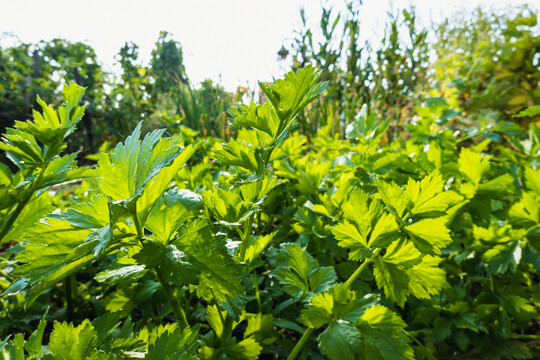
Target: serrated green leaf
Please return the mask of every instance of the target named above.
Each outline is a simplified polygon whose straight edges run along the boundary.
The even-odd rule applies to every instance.
[[[405,188],[405,192],[408,198],[414,205],[413,209],[419,210],[417,209],[423,206],[426,202],[434,197],[438,194],[442,192],[444,185],[444,181],[439,171],[435,171],[422,179],[421,181],[416,181],[410,178]]]
[[[380,258],[376,258],[374,262],[374,273],[377,284],[379,288],[383,289],[386,296],[400,306],[403,307],[407,296],[410,293],[408,285],[409,279],[406,270],[395,264],[387,262]]]
[[[213,337],[208,337],[205,341],[209,346],[204,346],[199,353],[202,359],[216,359],[223,358],[246,359],[257,359],[262,349],[262,348],[255,338],[246,336],[242,341],[238,342],[232,336],[232,332],[238,323],[233,324],[227,316],[226,312],[220,310],[214,305],[207,308],[207,319],[217,339],[213,339]]]
[[[455,192],[451,191],[443,191],[444,181],[440,173],[437,171],[425,177],[420,182],[409,179],[407,186],[405,187],[405,191],[409,200],[410,212],[415,215],[438,212],[444,212],[446,209],[462,200],[464,198]]]
[[[344,216],[347,220],[333,227],[332,231],[337,240],[339,245],[350,249],[349,258],[352,260],[361,260],[370,257],[376,248],[384,247],[397,238],[398,234],[398,227],[393,215],[384,212],[382,203],[376,199],[369,200],[369,196],[362,191],[356,190],[351,193],[348,198],[342,205]]]
[[[8,128],[0,145],[0,150],[4,150],[7,158],[8,158],[20,169],[27,169],[43,163],[44,157],[41,149],[36,140],[30,133],[26,133],[18,129]]]
[[[523,117],[532,116],[540,114],[540,105],[535,105],[523,110],[516,115],[513,116],[515,117]]]
[[[373,303],[373,299],[369,296],[358,300],[356,293],[350,289],[346,284],[337,284],[327,292],[318,294],[312,297],[309,304],[306,305],[301,314],[300,319],[306,326],[317,329],[325,325],[335,322],[343,323],[341,322],[355,323],[360,317],[365,309]]]
[[[73,227],[90,230],[96,230],[101,228],[110,223],[109,210],[109,205],[105,196],[100,194],[92,197],[91,201],[86,203],[79,203],[59,214],[51,214],[49,218],[62,219],[70,223]]]
[[[239,225],[258,209],[257,204],[250,201],[246,201],[241,195],[241,192],[237,187],[229,190],[219,189],[212,192],[204,190],[202,195],[204,204],[209,208],[217,219],[223,224],[228,226],[235,225]]]
[[[314,296],[311,301],[302,312],[300,319],[308,326],[316,329],[325,325],[329,326],[318,336],[320,351],[331,359],[344,359],[373,358],[392,359],[391,354],[394,350],[401,350],[396,355],[401,353],[404,359],[412,358],[412,351],[402,330],[405,326],[404,321],[394,313],[382,306],[373,304],[373,300],[368,298],[356,299],[356,294],[344,284],[337,285],[328,292]]]
[[[144,358],[147,359],[180,360],[187,360],[196,359],[195,355],[199,346],[198,338],[199,326],[191,327],[193,328],[187,327],[182,330],[174,324],[174,326],[164,327],[161,325],[153,330],[150,339],[147,352]]]
[[[388,183],[378,180],[377,179],[375,183],[379,191],[379,194],[384,203],[391,208],[395,215],[401,218],[404,212],[407,207],[407,200],[403,195],[403,191],[400,186],[394,183]]]
[[[198,296],[203,298],[208,301],[214,299],[223,302],[230,298],[233,298],[244,293],[244,290],[241,284],[242,279],[241,275],[244,271],[244,265],[235,262],[226,249],[224,241],[216,237],[210,232],[208,228],[203,228],[200,232],[187,234],[178,238],[172,245],[176,246],[186,255],[189,262],[199,273],[197,274],[198,282],[191,287],[192,290],[197,292]]]
[[[33,287],[29,302],[33,301],[39,294],[67,276],[88,264],[93,260],[95,256],[81,254],[76,261],[66,263],[65,258],[79,246],[83,244],[91,231],[83,229],[75,229],[67,222],[51,218],[45,223],[38,223],[31,231],[27,233],[30,240],[22,252],[18,254],[17,259],[23,264],[12,273],[21,278],[13,283],[4,293],[13,294],[29,287]],[[93,246],[87,249],[86,254],[91,253]]]
[[[369,245],[372,249],[385,247],[398,238],[398,226],[394,218],[391,214],[385,213],[379,216],[379,214],[375,213],[372,221],[376,221],[375,226],[374,226],[369,238]]]
[[[533,359],[533,355],[525,342],[519,341],[506,340],[506,341],[499,340],[499,341],[493,343],[490,355],[493,354],[493,356],[501,356],[505,358],[512,359],[519,359],[517,360],[526,359]]]
[[[505,308],[512,316],[521,321],[530,321],[538,317],[538,312],[531,302],[524,298],[517,295],[508,295],[504,297],[503,304]]]
[[[57,112],[38,97],[37,101],[43,110],[43,114],[33,110],[34,120],[22,122],[18,121],[15,122],[15,127],[32,136],[34,136],[43,144],[47,146],[44,152],[45,158],[51,159],[60,152],[61,147],[63,147],[62,140],[74,130],[75,126],[81,119],[84,113],[84,106],[78,106],[85,91],[85,89],[72,82],[64,86],[64,95],[66,103],[59,108]]]
[[[368,141],[375,141],[385,133],[388,128],[390,121],[389,119],[381,122],[377,115],[373,112],[368,112],[367,104],[364,104],[356,117],[356,120],[347,125],[346,132],[346,137],[349,139],[355,139],[362,143]]]
[[[419,250],[426,253],[441,254],[441,249],[449,245],[452,241],[449,230],[446,225],[446,217],[440,217],[438,218],[433,218],[423,219],[405,227],[405,230],[411,235],[411,239]]]
[[[90,234],[88,236],[86,240],[89,244],[95,242],[94,253],[95,256],[98,257],[104,254],[107,248],[113,239],[113,230],[110,224],[108,224],[103,227],[99,229],[94,231]]]
[[[514,179],[510,174],[505,174],[480,184],[478,187],[478,190],[484,192],[493,192],[497,193],[502,194],[513,191],[514,187]]]
[[[246,183],[238,187],[240,191],[241,196],[244,201],[253,203],[258,205],[262,204],[264,200],[272,190],[280,184],[278,177],[272,174],[267,174],[262,180],[254,182]]]
[[[363,237],[366,239],[371,229],[371,221],[372,219],[371,212],[376,212],[375,208],[370,210],[369,195],[360,190],[355,190],[350,193],[346,201],[342,204],[342,208],[345,218],[350,221],[355,223]],[[372,203],[374,208],[377,203]]]
[[[76,158],[78,154],[76,153],[75,153],[61,157],[57,157],[50,161],[49,164],[45,170],[42,181],[42,188],[36,193],[38,195],[53,186],[76,180],[80,180],[95,177],[95,170],[87,167],[77,167]]]
[[[317,293],[323,293],[333,286],[337,279],[335,271],[332,267],[320,267],[316,259],[297,245],[288,243],[290,244],[282,244],[280,252],[284,258],[284,264],[276,268],[272,273],[279,281],[282,285],[284,291],[293,296],[302,300],[308,300]]]
[[[476,313],[463,313],[465,314],[460,314],[452,321],[454,325],[458,328],[471,330],[475,332],[487,332],[486,328],[483,326]]]
[[[199,147],[200,143],[196,143],[198,144],[186,146],[182,151],[172,162],[169,166],[162,168],[160,172],[149,181],[148,185],[144,189],[141,196],[137,201],[137,216],[143,225],[158,200],[167,189],[176,175],[191,157]]]
[[[374,261],[374,274],[378,287],[384,290],[385,295],[400,306],[403,307],[407,297],[410,293],[410,277],[407,270],[420,263],[422,259],[422,255],[415,247],[412,242],[400,240],[393,243],[387,249],[386,254],[382,257],[376,257]]]
[[[521,250],[519,241],[510,241],[498,244],[487,250],[482,257],[488,264],[488,274],[503,274],[510,270],[514,273],[521,258]]]
[[[248,301],[248,297],[245,293],[241,293],[231,297],[227,298],[227,301],[219,301],[219,306],[226,311],[228,316],[234,320],[235,322],[239,322],[241,316],[245,315],[245,308]]]
[[[325,293],[321,294],[318,294],[312,297],[311,304],[307,305],[305,309],[302,311],[300,319],[307,326],[316,329],[328,324],[333,320],[333,315],[334,301],[333,297],[331,293]]]
[[[105,282],[112,285],[118,284],[122,287],[130,284],[137,281],[144,276],[146,272],[146,267],[139,265],[126,265],[118,268],[100,272],[95,277],[96,280],[100,282]]]
[[[518,202],[513,204],[509,211],[509,215],[512,220],[519,225],[528,226],[532,226],[536,224],[540,223],[540,196],[535,196],[533,192],[523,192],[521,200]]]
[[[265,94],[275,110],[280,120],[280,124],[277,133],[277,143],[281,142],[284,138],[294,119],[299,112],[310,103],[324,93],[328,83],[318,83],[320,72],[321,71],[309,65],[299,70],[296,73],[292,71],[286,74],[283,79],[278,80],[273,84],[266,86],[259,81],[260,88]]]
[[[24,347],[25,340],[24,339],[24,334],[16,334],[12,340],[8,342],[6,341],[10,338],[6,338],[3,342],[4,346],[4,350],[0,354],[1,356],[7,355],[7,359],[12,360],[25,360]],[[8,344],[4,344],[6,342]]]
[[[488,268],[488,274],[505,274],[508,270],[515,272],[520,261],[522,250],[519,242],[525,237],[526,231],[523,229],[513,230],[509,224],[502,227],[492,224],[488,229],[473,225],[473,234],[476,240],[475,247],[478,251],[483,251],[482,258],[487,264]]]
[[[258,173],[263,163],[263,159],[256,156],[255,148],[249,144],[238,142],[233,139],[231,139],[229,143],[223,144],[221,149],[216,150],[213,155],[216,161],[224,165],[235,166],[239,166],[252,173]]]
[[[242,265],[236,263],[228,253],[224,245],[219,239],[215,239],[208,229],[203,229],[200,233],[196,231],[183,234],[171,244],[166,246],[157,240],[145,240],[143,249],[133,256],[139,265],[143,265],[147,268],[155,268],[162,273],[164,278],[178,284],[189,284],[192,291],[196,291],[198,296],[208,301],[215,299],[222,302],[241,294],[244,292],[241,282]]]
[[[489,157],[485,157],[478,153],[466,148],[462,148],[461,152],[458,160],[459,170],[463,176],[471,181],[474,185],[478,185],[480,182],[484,173],[490,169]]]
[[[269,104],[258,105],[252,102],[249,106],[244,104],[237,105],[231,109],[231,114],[233,117],[230,122],[235,126],[244,126],[259,130],[267,134],[272,138],[276,137],[279,129],[280,121],[277,115],[273,110],[272,106]]]
[[[45,319],[46,313],[40,321],[36,330],[29,336],[28,340],[24,343],[24,348],[29,355],[33,356],[37,356],[41,355],[42,351],[42,344],[44,332],[46,327],[47,323]]]
[[[2,351],[5,347],[6,346],[11,335],[9,335],[1,342],[0,343],[0,351]]]
[[[264,250],[272,240],[276,234],[275,232],[262,236],[251,236],[250,239],[249,244],[246,251],[245,258],[246,263],[252,263]]]
[[[403,330],[406,326],[405,322],[396,314],[387,308],[381,305],[374,305],[366,310],[360,319],[356,324],[363,336],[363,357],[367,359],[388,360],[401,359],[414,360],[414,353]]]
[[[190,256],[177,248],[175,245],[169,245],[164,248],[163,256],[158,264],[163,275],[166,280],[171,279],[174,284],[197,284],[197,277],[201,270],[196,268],[191,262]]]
[[[244,336],[246,338],[252,338],[260,344],[263,345],[270,345],[274,343],[277,339],[275,330],[274,329],[274,321],[272,315],[268,314],[264,314],[258,313],[259,314],[250,315],[248,318],[248,322]]]
[[[167,244],[180,225],[192,216],[195,216],[195,211],[200,209],[203,205],[200,196],[188,190],[174,188],[166,193],[158,200],[148,218],[145,225],[162,243]]]
[[[220,310],[216,305],[212,305],[207,307],[206,312],[206,319],[212,329],[217,337],[221,339],[225,337],[230,337],[232,329],[226,329],[227,325],[224,321],[227,315],[225,311]]]
[[[183,150],[180,146],[173,144],[172,139],[168,138],[160,139],[165,130],[156,130],[145,136],[143,140],[139,140],[141,133],[141,122],[123,144],[119,143],[111,154],[101,154],[98,164],[99,185],[102,192],[107,195],[114,201],[125,200],[129,202],[141,196],[148,182],[164,168],[172,163],[180,154]]]
[[[256,340],[252,338],[248,338],[236,343],[227,344],[227,347],[225,348],[225,352],[229,357],[234,359],[253,360],[257,360],[262,350],[262,348]]]
[[[525,183],[528,189],[532,191],[537,195],[540,195],[540,171],[536,170],[534,170],[531,168],[526,168],[525,171]]]
[[[25,233],[48,214],[54,210],[51,199],[51,197],[48,193],[44,193],[30,201],[23,209],[13,224],[11,229],[2,240],[3,243],[11,241],[22,241]]]
[[[367,240],[357,229],[354,225],[346,221],[343,223],[338,224],[332,228],[332,232],[338,242],[338,246],[344,247],[350,249],[349,256],[350,260],[361,260],[370,257],[372,253],[367,244]]]
[[[332,322],[317,338],[322,354],[327,356],[330,360],[337,360],[341,359],[346,360],[352,360],[362,358],[362,345],[363,345],[361,333],[354,325],[341,322]]]
[[[406,272],[409,278],[409,286],[411,294],[420,299],[429,299],[433,295],[437,294],[441,289],[447,286],[445,271],[439,265],[441,258],[427,255],[423,257],[421,263],[415,265]]]
[[[90,356],[97,342],[97,332],[89,321],[85,320],[80,325],[76,327],[71,323],[56,323],[54,326],[49,343],[49,347],[56,359],[67,360],[83,360]]]
[[[382,257],[385,262],[409,268],[420,263],[422,255],[415,246],[413,242],[401,239],[401,240],[393,242],[386,250],[386,254]]]

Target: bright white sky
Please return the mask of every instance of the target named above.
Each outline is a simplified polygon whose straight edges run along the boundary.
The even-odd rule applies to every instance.
[[[59,37],[74,41],[85,41],[95,49],[99,59],[107,69],[112,69],[115,55],[126,41],[132,41],[139,45],[140,58],[144,63],[148,62],[152,48],[161,30],[169,31],[183,47],[186,71],[191,80],[196,83],[208,78],[221,83],[231,91],[239,85],[254,84],[256,80],[268,81],[282,73],[276,54],[283,44],[290,47],[290,40],[300,23],[299,8],[304,7],[310,23],[317,24],[320,19],[321,1],[317,0],[94,0],[0,0],[0,34],[6,32],[16,35],[24,42],[35,42]],[[383,31],[387,11],[406,8],[412,3],[416,6],[418,16],[424,23],[450,15],[460,9],[470,10],[488,4],[498,8],[518,5],[535,1],[504,0],[364,0],[361,13],[362,23],[361,33],[367,38]],[[336,10],[345,8],[345,0],[328,0],[321,3],[331,4]],[[3,36],[0,46],[7,46],[10,42]]]

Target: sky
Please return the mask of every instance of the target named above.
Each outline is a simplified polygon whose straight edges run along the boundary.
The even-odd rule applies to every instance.
[[[345,0],[156,0],[149,1],[136,0],[0,0],[0,34],[7,33],[17,36],[21,41],[34,43],[59,37],[72,41],[84,41],[95,49],[98,58],[106,70],[114,71],[114,57],[127,40],[138,44],[141,62],[148,63],[152,48],[162,30],[168,31],[182,45],[187,75],[194,84],[208,78],[223,85],[229,91],[239,86],[254,85],[257,80],[270,81],[284,72],[284,66],[277,61],[277,51],[284,45],[289,48],[295,30],[300,28],[299,8],[304,7],[310,25],[320,22],[321,3],[332,7],[336,12],[345,8]],[[501,8],[535,2],[515,0],[364,0],[361,9],[362,28],[361,32],[365,38],[374,41],[383,30],[388,11],[406,8],[415,5],[419,19],[427,24],[431,20],[437,21],[460,10],[471,11],[480,5]],[[13,43],[14,38],[3,34],[0,45],[4,47]]]

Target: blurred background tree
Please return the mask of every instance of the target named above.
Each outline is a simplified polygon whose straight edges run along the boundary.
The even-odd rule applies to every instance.
[[[345,11],[340,14],[324,4],[317,28],[310,28],[304,10],[299,11],[300,25],[290,46],[283,46],[278,53],[285,70],[296,69],[312,64],[322,69],[322,79],[330,82],[326,95],[300,114],[299,129],[309,140],[318,131],[325,131],[333,136],[344,137],[347,124],[354,120],[364,104],[381,120],[390,119],[390,128],[386,140],[400,139],[400,128],[415,119],[416,109],[432,97],[442,97],[456,112],[450,123],[457,128],[516,121],[512,115],[540,102],[539,35],[536,12],[529,8],[517,8],[510,11],[478,10],[473,14],[460,14],[430,26],[421,24],[413,8],[388,14],[384,32],[380,39],[362,40],[361,2],[350,1]],[[114,73],[105,71],[89,44],[58,39],[33,44],[19,43],[0,49],[0,126],[4,129],[16,119],[30,118],[37,92],[49,103],[59,103],[58,91],[65,82],[74,81],[87,88],[84,101],[88,109],[72,145],[85,155],[94,153],[104,141],[118,142],[144,118],[146,129],[167,125],[171,131],[227,138],[232,130],[227,121],[227,111],[234,101],[245,101],[249,91],[240,87],[233,93],[208,80],[198,84],[191,83],[186,72],[182,47],[168,32],[160,32],[148,65],[140,63],[137,44],[125,43],[116,56],[118,71]],[[540,119],[531,116],[521,118],[519,125],[523,127]]]
[[[435,82],[432,87],[440,90],[451,106],[462,111],[461,121],[469,126],[478,121],[493,123],[500,121],[512,121],[512,116],[526,108],[540,103],[540,91],[538,85],[540,81],[540,36],[537,25],[537,16],[531,9],[523,8],[506,13],[491,13],[477,10],[472,16],[448,19],[435,28],[436,40],[432,47],[437,55],[433,66]]]
[[[516,120],[512,116],[525,108],[540,103],[538,86],[540,81],[539,30],[537,24],[537,15],[528,7],[506,10],[476,10],[474,14],[457,14],[429,27],[419,24],[414,8],[394,13],[389,13],[384,33],[377,47],[366,41],[360,41],[361,22],[360,17],[361,6],[356,2],[350,2],[346,13],[334,14],[331,7],[323,8],[319,29],[308,28],[304,11],[300,12],[301,25],[290,48],[282,48],[279,53],[284,60],[290,55],[293,70],[311,63],[323,69],[323,78],[331,82],[326,96],[302,114],[301,131],[308,136],[326,126],[331,134],[343,136],[346,125],[354,118],[364,103],[381,118],[390,120],[389,140],[399,138],[398,128],[412,120],[416,112],[415,108],[434,96],[443,97],[457,112],[455,126],[468,127]],[[522,126],[540,119],[528,117],[522,122]],[[313,41],[315,31],[320,34],[321,42]]]

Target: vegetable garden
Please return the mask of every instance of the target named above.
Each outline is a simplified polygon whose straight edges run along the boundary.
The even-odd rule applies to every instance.
[[[325,9],[321,23],[327,46],[315,49],[308,29],[298,31],[292,70],[273,83],[260,83],[260,101],[244,102],[246,90],[232,94],[208,82],[196,90],[185,76],[178,45],[161,34],[151,68],[138,67],[126,60],[113,97],[99,89],[99,71],[77,70],[85,88],[69,81],[74,68],[67,69],[59,84],[41,84],[46,101],[36,96],[40,110],[34,110],[31,117],[7,125],[0,146],[6,159],[0,167],[0,334],[0,358],[5,359],[478,359],[531,359],[540,357],[540,145],[539,38],[534,11],[525,9],[511,19],[484,14],[470,23],[441,24],[439,42],[429,44],[426,31],[416,25],[413,11],[391,19],[381,48],[366,58],[358,42],[357,12],[351,4],[348,14],[335,15]],[[8,81],[1,86],[3,113],[25,113],[28,102],[15,103],[30,90]],[[20,48],[2,49],[2,72],[14,64]],[[341,20],[344,25],[341,43],[331,42]],[[114,120],[107,128],[95,128],[109,113]],[[436,62],[426,56],[430,47],[438,51]],[[463,36],[465,30],[475,32],[477,41]],[[124,138],[114,138],[119,129],[129,129]],[[27,46],[27,68],[35,64]],[[400,46],[404,29],[410,41]],[[123,47],[124,61],[133,47]],[[449,53],[461,48],[461,58]]]

